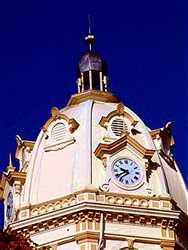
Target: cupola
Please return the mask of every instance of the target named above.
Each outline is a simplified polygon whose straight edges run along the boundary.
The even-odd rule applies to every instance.
[[[77,73],[77,79],[78,93],[80,93],[88,90],[92,90],[107,91],[107,66],[105,62],[102,58],[98,53],[94,51],[93,46],[95,42],[95,36],[89,32],[89,33],[85,38],[85,40],[88,46],[88,51],[85,52],[81,57],[78,64]]]

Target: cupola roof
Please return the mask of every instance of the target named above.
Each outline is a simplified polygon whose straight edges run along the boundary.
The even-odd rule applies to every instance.
[[[107,73],[107,66],[105,62],[99,54],[93,51],[89,51],[82,55],[82,56],[79,62],[78,69],[78,73],[77,77],[80,77],[82,72],[83,73],[92,70],[102,72],[105,74]]]
[[[107,66],[105,62],[101,56],[93,49],[93,46],[95,42],[95,37],[91,32],[89,28],[89,32],[88,34],[85,38],[85,40],[88,46],[88,48],[84,54],[81,57],[78,64],[77,69],[77,73],[76,77],[77,79],[78,93],[87,91],[88,90],[94,90],[107,91]]]

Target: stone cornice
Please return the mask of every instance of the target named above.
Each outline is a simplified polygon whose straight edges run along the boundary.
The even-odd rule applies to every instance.
[[[114,223],[131,223],[137,225],[158,226],[165,230],[174,230],[178,227],[183,233],[188,225],[187,221],[188,219],[187,215],[183,214],[182,211],[172,207],[173,201],[168,197],[156,197],[140,195],[131,195],[115,193],[111,193],[98,191],[93,187],[89,187],[84,190],[76,192],[75,193],[59,199],[31,206],[25,207],[17,211],[17,219],[8,226],[9,230],[16,230],[26,232],[33,234],[64,225],[82,223],[85,221],[95,221],[99,224],[101,212],[104,214],[105,222]]]
[[[167,220],[175,220],[179,219],[180,213],[179,211],[175,211],[163,210],[157,209],[159,210],[148,208],[134,207],[128,206],[130,207],[125,207],[121,205],[107,204],[85,201],[84,201],[73,206],[60,209],[56,211],[52,211],[44,214],[42,214],[22,220],[15,222],[11,223],[9,226],[14,229],[22,228],[33,225],[42,221],[45,221],[57,219],[60,217],[66,216],[70,216],[72,214],[76,213],[83,214],[85,210],[86,211],[90,211],[94,213],[100,213],[101,211],[107,214],[112,213],[118,215],[122,214],[131,216],[130,217],[130,219],[134,217],[149,217],[154,219],[154,221],[155,221],[162,218],[164,220],[165,218],[165,224]]]
[[[95,204],[89,204],[84,202],[75,209],[71,211],[68,208],[63,210],[57,214],[51,213],[47,216],[45,215],[30,219],[18,222],[15,222],[8,226],[8,230],[16,230],[19,232],[23,232],[28,233],[31,235],[40,232],[53,229],[62,226],[67,226],[70,224],[75,224],[82,223],[86,221],[96,221],[98,224],[100,221],[100,213],[104,213],[105,223],[118,223],[138,225],[142,226],[145,225],[152,227],[155,226],[160,227],[166,229],[166,228],[173,229],[175,228],[178,217],[178,212],[157,214],[146,210],[141,213],[135,210],[133,212],[131,209],[125,210],[120,207],[115,208],[112,205],[111,208],[107,207],[96,206]],[[81,240],[83,238],[79,234],[77,240]],[[96,236],[99,234],[95,234],[95,238]]]
[[[26,178],[26,172],[11,172],[13,171],[9,172],[9,175],[8,173],[7,179],[10,185],[14,185],[12,184],[16,181],[19,181],[21,185],[24,185]]]
[[[97,189],[98,188],[90,187],[86,187],[86,188],[75,192],[66,196],[65,196],[55,199],[37,204],[24,207],[21,208],[20,211],[27,209],[31,209],[31,217],[32,215],[32,211],[39,211],[44,208],[46,212],[50,211],[52,207],[53,212],[55,210],[61,209],[63,207],[68,207],[79,203],[82,201],[92,200],[93,201],[106,203],[119,204],[123,206],[133,206],[144,207],[156,208],[171,210],[173,201],[170,197],[154,196],[141,195],[129,194],[118,193],[106,192],[102,192]],[[159,204],[163,202],[167,202],[168,206],[163,206]],[[158,205],[156,207],[156,201]],[[154,206],[153,204],[152,202],[154,202]]]
[[[98,91],[94,90],[87,90],[89,91],[85,91],[85,92],[73,95],[71,97],[67,105],[67,106],[71,106],[74,105],[79,104],[88,100],[94,100],[98,101],[107,102],[118,103],[119,101],[118,99],[109,92]]]
[[[94,153],[95,153],[96,157],[97,157],[100,159],[101,159],[106,155],[110,154],[110,155],[118,151],[123,148],[127,145],[129,144],[130,145],[138,151],[144,158],[151,159],[155,151],[156,150],[148,149],[147,149],[144,147],[133,138],[130,136],[128,132],[126,132],[124,136],[114,142],[113,142],[109,144],[100,143],[97,147]]]

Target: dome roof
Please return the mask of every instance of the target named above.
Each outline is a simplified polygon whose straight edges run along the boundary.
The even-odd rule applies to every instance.
[[[109,185],[109,191],[117,193],[143,195],[148,195],[148,187],[150,191],[150,195],[157,197],[172,197],[183,211],[187,213],[187,195],[185,185],[177,166],[173,165],[169,157],[167,159],[158,153],[159,148],[159,140],[153,137],[157,134],[149,130],[148,128],[137,115],[128,108],[120,103],[106,102],[95,100],[91,98],[80,103],[68,106],[64,109],[57,111],[53,111],[53,117],[46,122],[45,127],[40,133],[34,147],[28,169],[24,193],[24,205],[31,204],[36,204],[58,198],[71,193],[82,189],[91,184],[98,189],[104,184],[110,172],[110,166],[115,159],[125,156],[132,159],[145,168],[146,162],[153,162],[154,166],[152,170],[149,174],[149,183],[145,182],[140,188],[132,190],[122,189],[111,181]],[[104,158],[106,163],[106,167],[104,167]],[[178,182],[178,186],[173,184]]]
[[[85,53],[81,58],[79,62],[78,69],[78,77],[83,73],[91,70],[96,71],[100,71],[106,74],[107,69],[106,64],[99,54],[98,54],[94,52],[90,51],[86,53]]]

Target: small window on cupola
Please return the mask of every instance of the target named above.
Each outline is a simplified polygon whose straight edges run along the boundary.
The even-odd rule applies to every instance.
[[[52,129],[51,136],[52,140],[56,141],[60,141],[65,139],[67,136],[67,126],[65,124],[61,122],[62,123],[57,123]]]
[[[110,123],[110,129],[113,135],[119,137],[123,135],[128,129],[127,130],[127,126],[125,122],[124,118],[119,117],[115,117]]]

